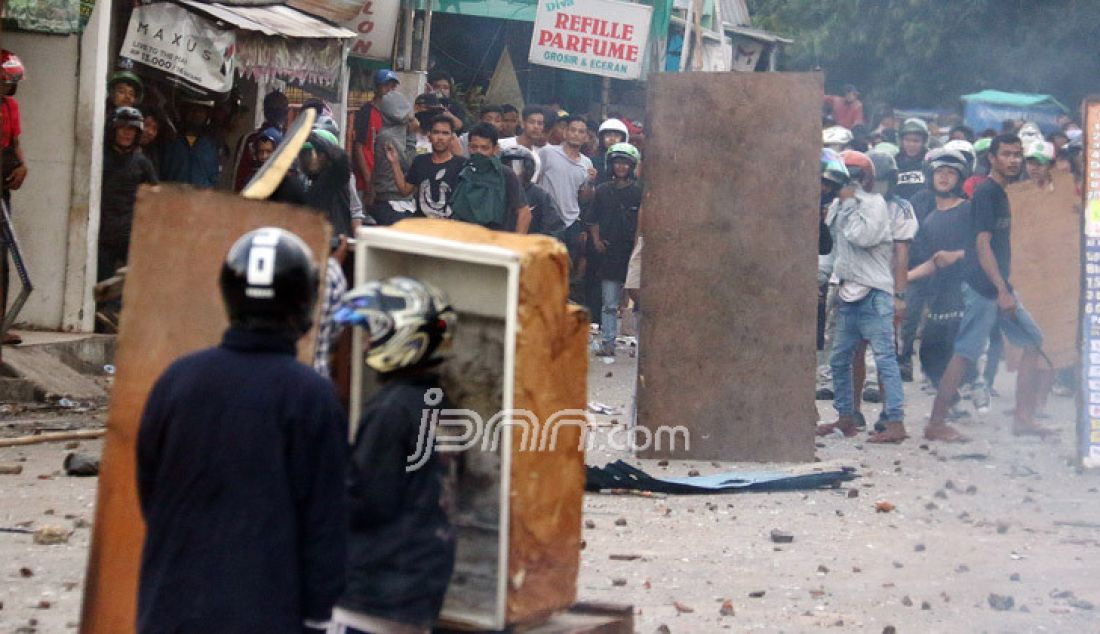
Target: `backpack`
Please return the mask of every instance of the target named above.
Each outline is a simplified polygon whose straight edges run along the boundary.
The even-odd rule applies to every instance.
[[[504,169],[498,158],[473,155],[461,171],[451,205],[453,213],[452,218],[492,228],[499,228],[504,225],[507,209],[507,196]]]

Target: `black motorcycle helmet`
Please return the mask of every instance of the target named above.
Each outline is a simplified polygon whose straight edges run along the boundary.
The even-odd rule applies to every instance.
[[[297,235],[279,228],[265,227],[248,232],[236,241],[230,249],[223,264],[219,282],[223,298],[231,324],[247,330],[271,332],[287,332],[298,337],[310,330],[319,284],[319,274],[310,249]]]

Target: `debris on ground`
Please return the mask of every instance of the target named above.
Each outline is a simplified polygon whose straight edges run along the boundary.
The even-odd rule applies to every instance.
[[[795,540],[793,534],[776,529],[770,531],[770,538],[773,543],[791,543]]]
[[[78,477],[89,477],[98,475],[100,468],[100,458],[88,454],[76,452],[71,452],[64,457],[63,465],[66,475]]]
[[[72,531],[63,527],[57,526],[45,525],[36,529],[33,535],[33,543],[39,545],[54,545],[67,543],[72,533]]]
[[[1015,603],[1012,596],[1005,595],[1001,595],[994,593],[990,593],[987,599],[990,606],[994,609],[1000,611],[1007,611],[1013,609]]]

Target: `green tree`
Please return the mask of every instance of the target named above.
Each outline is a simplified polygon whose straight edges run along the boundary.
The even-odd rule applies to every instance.
[[[788,47],[783,64],[785,70],[823,69],[828,89],[835,91],[847,82],[860,86],[867,102],[906,107],[956,107],[960,95],[988,88],[1052,94],[1073,110],[1085,95],[1099,91],[1100,53],[1094,34],[1100,30],[1100,2],[1085,0],[971,0],[960,2],[932,0],[748,0],[754,25],[791,37],[796,42]]]

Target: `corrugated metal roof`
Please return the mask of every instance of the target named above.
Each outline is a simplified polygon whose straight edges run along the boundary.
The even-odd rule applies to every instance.
[[[765,30],[742,26],[737,26],[726,23],[724,26],[727,32],[767,43],[778,43],[791,44],[793,40],[770,33]]]
[[[751,22],[748,8],[745,0],[720,0],[721,19],[725,25],[748,26]]]
[[[255,6],[228,6],[218,3],[199,2],[192,0],[180,0],[180,3],[241,29],[259,32],[269,36],[277,35],[292,38],[351,38],[357,36],[353,31],[332,25],[293,8],[281,5]]]
[[[289,0],[286,4],[307,14],[320,17],[336,24],[346,24],[355,18],[364,5],[363,0]]]

